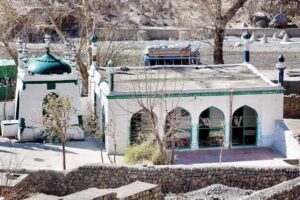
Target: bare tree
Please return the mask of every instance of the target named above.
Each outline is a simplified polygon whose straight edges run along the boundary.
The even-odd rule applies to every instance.
[[[72,128],[72,126],[70,122],[71,115],[74,111],[74,109],[71,104],[71,101],[66,97],[58,97],[56,94],[50,93],[45,98],[43,106],[43,110],[44,114],[43,119],[43,130],[47,137],[53,138],[54,137],[58,137],[58,138],[62,145],[63,161],[63,168],[65,171],[66,167],[66,155],[65,146],[67,142],[68,138],[67,135],[67,131]]]
[[[214,33],[213,58],[215,64],[224,64],[223,53],[223,43],[225,34],[225,30],[228,23],[236,16],[238,12],[244,5],[248,0],[189,0],[190,6],[186,12],[190,12],[190,15],[184,17],[182,25],[189,26],[193,25],[192,28],[197,29],[202,34],[206,34],[211,31]],[[187,20],[192,21],[189,17],[195,14],[195,13],[199,13],[196,23],[186,23]]]
[[[143,115],[140,117],[134,118],[135,113],[132,113],[129,108],[125,108],[119,101],[118,104],[124,110],[133,114],[131,123],[134,123],[136,128],[135,133],[136,137],[133,142],[138,144],[144,141],[152,141],[157,147],[159,151],[159,164],[175,164],[175,152],[176,148],[180,148],[182,145],[182,137],[189,131],[190,121],[181,116],[181,112],[178,108],[180,97],[169,98],[168,93],[174,91],[178,92],[182,91],[184,83],[180,79],[179,73],[170,80],[167,76],[170,71],[162,69],[140,69],[130,71],[131,76],[128,87],[131,87],[136,97],[131,103],[142,110],[137,114]],[[162,115],[167,117],[158,119],[157,114],[157,110],[160,110]],[[164,135],[160,135],[160,129],[165,129]],[[118,75],[122,83],[127,81],[122,79],[122,75]],[[170,91],[170,85],[174,86]],[[157,96],[159,97],[152,97]]]

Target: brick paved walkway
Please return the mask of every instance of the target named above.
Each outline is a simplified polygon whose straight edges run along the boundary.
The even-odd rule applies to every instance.
[[[271,161],[275,159],[279,159],[283,157],[269,148],[249,148],[245,149],[227,149],[223,151],[223,156],[222,163],[244,162],[247,161],[247,162],[254,161]],[[211,150],[207,150],[187,151],[177,152],[177,159],[176,164],[200,164],[217,163],[219,162],[219,158],[220,150],[213,149]]]

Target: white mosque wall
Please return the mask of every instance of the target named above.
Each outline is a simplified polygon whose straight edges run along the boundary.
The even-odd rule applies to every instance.
[[[15,102],[13,101],[9,101],[7,102],[0,102],[0,121],[5,120],[10,120],[14,119],[15,106]]]
[[[18,135],[20,140],[25,141],[32,141],[38,139],[40,136],[40,132],[42,129],[42,108],[43,100],[46,96],[48,94],[52,92],[60,96],[68,97],[71,101],[75,111],[72,115],[70,120],[70,124],[78,125],[78,115],[82,115],[81,101],[80,103],[78,86],[73,83],[56,83],[56,89],[47,90],[47,83],[44,84],[26,84],[25,90],[21,90],[20,95],[19,113],[19,118],[24,118],[26,127],[23,131],[19,131]],[[68,135],[70,139],[84,139],[84,134],[82,130],[76,128],[76,130],[70,130]]]
[[[276,120],[283,120],[283,94],[257,94],[253,95],[236,95],[233,97],[232,108],[232,113],[239,108],[246,105],[256,110],[258,115],[257,132],[257,147],[268,147],[272,146],[274,142],[275,128]],[[167,107],[168,113],[177,106],[187,110],[191,115],[191,123],[193,126],[197,126],[199,122],[199,117],[202,111],[212,106],[218,108],[224,113],[225,119],[225,134],[226,146],[229,146],[230,120],[229,118],[230,114],[230,96],[199,96],[195,97],[168,98],[165,106],[162,100],[156,107],[155,110],[157,116],[160,129],[160,135],[164,134],[164,124],[167,113],[165,110]],[[111,99],[104,103],[108,109],[107,120],[113,122],[113,127],[115,131],[115,137],[117,145],[117,153],[122,154],[129,147],[130,125],[130,121],[133,114],[142,109],[138,104],[136,99]],[[114,150],[113,142],[114,138],[110,136],[107,136],[107,147],[108,153],[112,153]],[[197,141],[198,135],[192,135],[192,148],[198,148]]]
[[[285,125],[284,121],[280,120],[276,122],[276,128],[274,138],[274,142],[273,147],[288,159],[300,159],[300,146],[293,132]]]

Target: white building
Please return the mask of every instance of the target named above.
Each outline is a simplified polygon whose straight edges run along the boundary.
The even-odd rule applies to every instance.
[[[78,75],[76,69],[74,54],[72,60],[63,61],[50,54],[50,37],[46,37],[46,52],[42,57],[27,59],[27,50],[26,45],[22,45],[21,41],[19,41],[19,60],[17,84],[16,89],[15,112],[15,118],[18,124],[18,132],[17,136],[20,141],[35,141],[41,138],[43,122],[43,105],[48,94],[53,94],[69,98],[75,111],[72,114],[71,119],[72,128],[68,132],[68,138],[79,140],[84,139],[84,133],[81,127],[82,123],[82,114],[80,103],[80,93],[78,85]]]
[[[109,68],[102,68],[92,67],[90,73],[90,97],[104,126],[113,126],[115,137],[106,134],[106,148],[109,154],[114,152],[114,139],[117,145],[117,153],[122,154],[133,143],[138,142],[139,134],[146,133],[147,129],[144,122],[149,118],[143,111],[143,107],[154,109],[157,120],[157,125],[161,138],[168,129],[170,115],[177,126],[179,140],[176,145],[182,149],[197,149],[219,147],[218,137],[224,133],[226,148],[263,147],[271,147],[274,143],[274,137],[276,125],[276,121],[283,119],[283,108],[284,88],[278,84],[273,83],[260,74],[254,66],[246,63],[233,65],[210,65],[176,66],[126,67],[115,67],[111,64]]]

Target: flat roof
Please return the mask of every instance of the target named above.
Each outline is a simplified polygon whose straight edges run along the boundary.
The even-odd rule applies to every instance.
[[[0,59],[0,67],[3,66],[15,66],[15,61],[13,60],[4,59]]]
[[[274,84],[257,71],[257,69],[251,65],[238,64],[236,65],[201,65],[179,66],[161,66],[139,67],[125,68],[128,70],[120,70],[123,68],[116,68],[116,73],[114,77],[114,93],[145,93],[152,92],[154,93],[163,91],[177,93],[189,91],[194,92],[218,90],[222,91],[232,89],[242,90],[269,89],[283,90],[280,86]],[[98,72],[108,81],[108,71],[103,71],[104,68]]]

